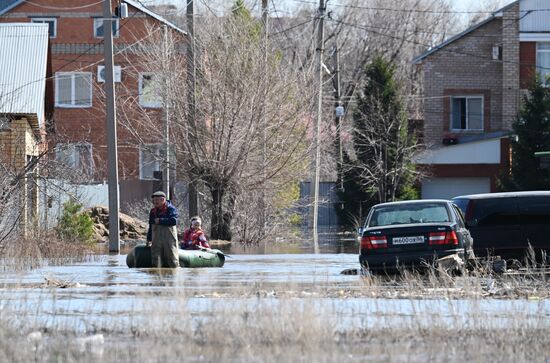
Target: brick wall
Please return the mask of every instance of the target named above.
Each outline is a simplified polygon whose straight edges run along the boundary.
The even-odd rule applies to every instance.
[[[20,173],[27,167],[28,159],[33,156],[38,156],[41,150],[41,141],[40,132],[32,129],[27,118],[17,118],[10,121],[10,126],[9,130],[3,130],[0,134],[0,146],[2,150],[3,161],[16,173]],[[28,176],[19,181],[19,187],[17,196],[20,202],[21,214],[19,218],[19,231],[23,237],[27,235],[29,218],[36,224],[37,223],[38,209],[38,184],[30,181],[32,174],[26,174]]]
[[[94,162],[96,168],[95,179],[102,180],[106,178],[106,164],[107,156],[103,83],[97,82],[97,65],[102,64],[103,54],[102,38],[94,38],[93,18],[102,18],[103,7],[102,3],[76,10],[50,10],[33,4],[59,8],[65,7],[70,8],[91,4],[89,0],[35,0],[31,3],[22,3],[0,18],[0,22],[30,22],[33,17],[55,17],[57,21],[57,36],[51,39],[52,61],[52,73],[63,72],[80,71],[92,73],[93,98],[91,107],[81,108],[66,108],[56,107],[54,113],[54,128],[48,136],[48,147],[53,148],[59,143],[89,142],[92,146]],[[151,132],[151,128],[161,130],[161,109],[147,109],[143,111],[138,107],[133,107],[138,101],[138,74],[149,69],[145,69],[138,54],[129,53],[125,55],[115,55],[115,65],[122,66],[122,82],[116,84],[118,128],[119,154],[119,172],[121,179],[134,179],[139,177],[139,143],[157,143],[161,133]],[[121,20],[119,36],[113,39],[115,52],[146,36],[149,30],[159,26],[159,22],[129,6],[130,18]]]
[[[502,107],[502,62],[498,60],[492,60],[492,48],[502,44],[502,22],[500,18],[495,18],[467,35],[451,43],[423,60],[424,84],[424,94],[426,98],[424,102],[424,133],[425,143],[430,146],[441,146],[443,137],[449,131],[450,117],[450,97],[455,90],[458,96],[465,90],[485,96],[486,101],[484,119],[484,130],[500,130],[504,128],[501,121]]]
[[[520,73],[519,64],[520,60],[519,23],[519,2],[504,10],[502,20],[502,58],[503,70],[502,77],[503,81],[502,96],[502,128],[508,130],[512,130],[512,123],[516,120],[519,106],[519,87]]]

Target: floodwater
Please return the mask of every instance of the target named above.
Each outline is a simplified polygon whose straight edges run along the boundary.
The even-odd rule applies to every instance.
[[[63,266],[49,266],[21,273],[6,273],[0,276],[0,308],[17,302],[27,304],[29,308],[36,309],[38,303],[45,317],[52,315],[58,318],[66,313],[69,318],[80,315],[109,312],[109,319],[118,312],[126,314],[129,308],[136,309],[135,298],[159,300],[164,296],[171,298],[176,294],[185,295],[188,309],[197,314],[211,314],[212,300],[224,299],[223,310],[234,304],[238,305],[249,299],[260,297],[276,300],[281,295],[304,299],[315,297],[314,305],[321,311],[325,303],[331,306],[331,311],[342,317],[369,319],[371,324],[376,324],[381,316],[386,324],[390,315],[397,320],[418,315],[425,311],[432,315],[447,316],[455,318],[474,304],[479,313],[495,313],[500,319],[494,323],[500,324],[507,319],[507,313],[519,310],[528,315],[550,315],[550,300],[501,300],[487,299],[479,301],[457,300],[451,304],[445,299],[435,300],[383,299],[361,296],[361,290],[365,289],[364,277],[357,275],[342,275],[341,270],[359,267],[357,253],[294,253],[276,254],[230,254],[223,268],[181,269],[173,270],[131,269],[126,266],[125,255],[95,255],[90,261]],[[44,284],[48,280],[69,283],[67,288],[48,287]],[[353,326],[352,321],[346,321],[344,326]]]
[[[12,325],[45,331],[63,328],[83,337],[91,332],[115,330],[121,331],[135,329],[140,323],[139,316],[155,314],[151,306],[163,306],[163,315],[180,314],[183,309],[194,322],[211,319],[213,315],[241,314],[245,311],[292,311],[313,311],[334,323],[334,328],[340,332],[362,330],[378,327],[412,326],[428,328],[438,324],[452,330],[478,326],[493,329],[520,324],[521,329],[550,329],[550,301],[543,299],[446,299],[393,299],[365,296],[360,293],[369,287],[363,276],[341,274],[341,270],[359,267],[356,247],[352,245],[322,247],[320,254],[309,253],[309,248],[285,247],[265,255],[265,246],[234,246],[223,268],[162,270],[126,268],[125,255],[98,255],[85,262],[63,266],[47,266],[34,270],[16,273],[5,273],[0,276],[0,317],[10,317]],[[69,283],[67,288],[61,288],[44,285],[46,280]]]

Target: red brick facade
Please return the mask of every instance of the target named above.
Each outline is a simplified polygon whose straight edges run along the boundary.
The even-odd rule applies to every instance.
[[[501,138],[500,142],[501,160],[500,164],[438,164],[430,165],[429,172],[434,176],[441,178],[454,178],[485,177],[490,179],[490,184],[491,192],[497,192],[497,179],[510,168],[511,163],[510,156],[510,142],[508,138]]]
[[[87,142],[91,144],[95,167],[94,176],[98,181],[106,178],[106,136],[103,83],[97,82],[98,65],[103,65],[103,38],[94,37],[94,19],[102,19],[103,5],[99,3],[92,6],[85,6],[93,2],[86,0],[33,0],[32,4],[23,2],[0,17],[0,22],[30,22],[34,18],[56,18],[56,37],[50,38],[52,51],[52,71],[54,75],[58,72],[90,72],[92,80],[92,105],[88,107],[69,108],[56,106],[53,118],[53,127],[50,131],[49,138],[50,147],[54,147],[58,143],[72,143]],[[121,83],[115,83],[116,87],[118,121],[119,171],[121,179],[139,179],[139,143],[160,142],[148,133],[140,131],[139,123],[132,123],[136,112],[149,114],[152,123],[158,123],[160,129],[162,109],[133,107],[139,101],[138,73],[149,71],[139,64],[139,55],[132,53],[115,55],[115,65],[122,67]],[[137,42],[150,36],[149,30],[162,25],[160,21],[129,5],[129,18],[120,20],[119,35],[114,38],[115,51]],[[168,26],[180,40],[184,41],[182,33]],[[121,113],[122,104],[126,109]],[[113,0],[113,9],[117,2]]]

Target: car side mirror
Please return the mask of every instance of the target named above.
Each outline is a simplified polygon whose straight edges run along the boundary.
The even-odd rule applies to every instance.
[[[361,227],[357,228],[357,230],[358,236],[362,236],[364,231],[364,228],[362,227]]]

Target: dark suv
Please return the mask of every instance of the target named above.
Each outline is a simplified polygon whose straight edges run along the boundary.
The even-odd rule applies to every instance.
[[[444,200],[418,200],[378,204],[371,209],[362,232],[361,245],[359,260],[363,268],[371,270],[394,270],[400,266],[414,266],[421,267],[432,263],[435,259],[455,254],[464,260],[473,259],[472,239],[465,225],[461,211],[454,203]]]
[[[541,251],[550,251],[550,192],[546,191],[530,192],[496,193],[461,196],[453,198],[453,202],[461,208],[465,215],[466,224],[475,242],[475,255],[484,256],[489,254],[506,258],[523,259],[530,243],[538,256],[542,256]]]

